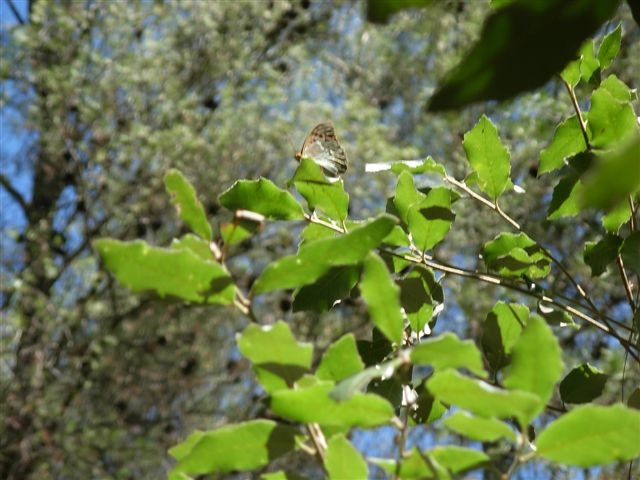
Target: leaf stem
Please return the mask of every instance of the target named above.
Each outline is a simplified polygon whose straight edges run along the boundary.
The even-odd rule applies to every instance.
[[[573,88],[570,84],[563,80],[562,80],[568,93],[577,116],[585,144],[588,151],[592,151],[592,147],[589,140],[586,122],[583,117]]]

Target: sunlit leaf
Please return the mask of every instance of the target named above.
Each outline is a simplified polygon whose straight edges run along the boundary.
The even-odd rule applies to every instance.
[[[279,389],[292,387],[295,381],[310,370],[313,348],[311,344],[297,342],[286,323],[279,321],[273,325],[261,326],[251,323],[242,333],[237,335],[238,348],[241,354],[251,361],[259,381],[268,392],[273,392]]]
[[[619,404],[612,406],[586,405],[577,407],[550,424],[538,437],[536,444],[536,453],[543,458],[564,464],[585,467],[608,464],[615,461],[623,461],[630,460],[640,455],[640,442],[631,440],[637,438],[640,431],[640,411],[634,410]]]
[[[474,380],[463,375],[454,370],[437,371],[427,382],[427,388],[440,400],[446,403],[452,404],[483,417],[491,417],[504,418],[515,417],[519,419],[521,424],[525,424],[541,406],[540,398],[532,393],[514,390],[505,390],[494,387],[482,381]]]
[[[501,438],[505,438],[512,441],[516,441],[516,436],[512,428],[505,422],[492,418],[484,418],[475,416],[463,411],[458,411],[449,416],[440,423],[444,426],[459,434],[463,435],[473,440],[484,441],[495,441]]]
[[[471,166],[477,174],[478,184],[481,190],[491,197],[494,201],[502,194],[504,190],[512,185],[509,177],[510,173],[509,152],[500,140],[496,127],[484,114],[474,127],[464,135],[463,144],[467,158]]]
[[[261,214],[271,220],[296,220],[304,218],[304,212],[301,206],[290,193],[278,187],[268,179],[262,178],[258,180],[238,180],[227,190],[219,196],[220,204],[230,210],[247,210]]]
[[[360,454],[344,435],[334,435],[328,442],[325,460],[325,467],[330,479],[340,480],[347,479],[368,478],[368,472],[366,463]]]
[[[638,131],[638,123],[630,101],[627,99],[622,100],[615,97],[607,86],[604,85],[594,91],[591,97],[591,108],[588,113],[588,127],[590,134],[591,144],[594,148],[609,149],[618,146],[623,139],[627,139],[631,134]]]
[[[371,221],[367,222],[343,235],[337,237],[325,238],[316,241],[303,244],[296,255],[287,256],[269,265],[253,285],[253,292],[257,294],[277,289],[296,288],[310,284],[320,278],[334,266],[355,265],[363,261],[369,252],[380,244],[392,229],[396,222],[394,217],[384,214]]]
[[[472,340],[461,341],[454,333],[446,333],[436,337],[431,337],[424,340],[418,345],[411,350],[411,359],[415,364],[428,365],[435,369],[456,368],[464,368],[477,375],[483,377],[487,375],[484,369],[481,354]]]
[[[342,337],[331,345],[324,354],[316,371],[316,376],[320,379],[332,380],[338,382],[363,370],[364,364],[358,353],[355,337],[351,334],[347,334]]]
[[[635,131],[632,137],[621,143],[617,132],[611,132],[617,143],[615,149],[600,156],[594,167],[588,173],[584,179],[585,188],[582,197],[583,205],[601,208],[609,208],[616,205],[620,202],[627,200],[628,196],[640,192],[640,168],[638,168],[638,151],[640,151],[640,134],[634,115],[633,119]],[[608,130],[616,127],[609,124],[602,127]]]
[[[205,213],[204,208],[198,199],[197,194],[194,188],[179,170],[171,169],[165,175],[164,180],[167,191],[172,195],[173,202],[177,209],[181,219],[192,229],[194,233],[207,240],[211,240],[212,236],[212,230]]]
[[[392,279],[382,258],[371,252],[364,262],[363,271],[359,286],[363,298],[366,303],[372,320],[378,329],[393,342],[397,343],[401,342],[404,323],[399,298],[399,288]]]
[[[231,304],[235,296],[235,286],[227,271],[218,263],[212,260],[206,260],[189,248],[167,249],[151,246],[142,241],[126,242],[110,239],[99,239],[92,244],[100,254],[107,269],[113,273],[121,283],[135,292],[153,291],[162,297],[169,296],[195,303],[212,304]]]
[[[587,148],[584,137],[581,130],[579,121],[574,114],[561,123],[556,128],[553,139],[547,148],[542,150],[540,154],[539,173],[540,174],[558,169],[562,167],[566,159],[583,151]]]
[[[298,429],[267,420],[257,420],[248,422],[225,426],[215,430],[204,432],[195,432],[183,442],[172,448],[169,452],[178,462],[172,470],[172,474],[180,472],[196,475],[218,472],[245,471],[261,467],[273,460],[295,449],[295,438],[298,433]]]
[[[392,405],[378,395],[356,393],[347,400],[340,402],[333,400],[329,394],[334,386],[333,382],[320,382],[306,388],[300,388],[293,390],[280,390],[273,393],[270,403],[270,407],[275,414],[290,420],[305,423],[317,423],[330,426],[371,427],[382,425],[389,422],[394,414]]]
[[[527,420],[532,420],[535,415],[541,412],[551,397],[556,383],[562,374],[563,364],[561,358],[561,351],[556,338],[549,326],[539,316],[531,316],[520,336],[514,345],[511,354],[511,363],[504,376],[503,384],[511,390],[518,390],[533,393],[540,399],[539,410],[534,411]]]
[[[331,181],[323,174],[319,165],[311,159],[307,158],[303,158],[291,181],[295,186],[298,191],[306,200],[311,210],[319,209],[332,219],[339,221],[344,221],[347,217],[348,213],[349,195],[345,192],[344,187],[343,180]]]
[[[600,68],[603,69],[607,68],[618,54],[621,44],[621,27],[619,24],[615,29],[607,34],[603,39],[598,50],[597,56],[600,64]]]

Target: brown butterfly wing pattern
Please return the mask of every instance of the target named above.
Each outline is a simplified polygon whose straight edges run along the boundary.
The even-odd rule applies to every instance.
[[[347,159],[346,154],[337,140],[333,126],[329,123],[320,123],[312,129],[307,136],[299,153],[295,156],[298,161],[303,157],[312,159],[320,166],[325,174],[330,177],[336,177],[346,172],[347,168]]]

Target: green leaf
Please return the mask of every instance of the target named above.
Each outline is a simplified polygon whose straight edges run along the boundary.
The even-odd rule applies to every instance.
[[[631,138],[623,142],[615,149],[605,153],[600,156],[594,166],[587,174],[584,179],[585,186],[582,198],[582,205],[608,209],[628,199],[629,195],[634,195],[640,191],[640,168],[638,168],[638,151],[640,151],[640,132],[635,126],[636,130]],[[634,123],[636,122],[634,115]]]
[[[413,181],[413,177],[409,172],[403,171],[398,177],[395,195],[393,203],[401,219],[407,224],[409,208],[422,201],[426,198],[425,194],[417,190]]]
[[[498,302],[487,316],[483,325],[483,330],[481,342],[484,355],[494,372],[509,364],[510,360],[510,354],[512,349],[529,319],[529,311],[526,306],[514,303],[507,304],[503,302]]]
[[[235,218],[233,222],[225,223],[220,226],[220,233],[225,245],[234,245],[239,243],[254,235],[255,233],[260,231],[263,227],[263,222],[259,222],[243,219]]]
[[[580,51],[581,55],[580,60],[580,70],[581,78],[586,82],[596,85],[600,84],[600,67],[599,62],[595,55],[595,47],[592,39],[588,39],[583,45]]]
[[[407,216],[407,225],[412,237],[413,244],[423,251],[431,249],[440,242],[442,241],[450,229],[455,217],[451,207],[454,197],[449,189],[444,187],[437,187],[430,190],[422,201],[412,206],[409,210]]]
[[[388,22],[390,17],[394,14],[402,10],[415,7],[425,7],[434,2],[431,0],[395,0],[392,2],[382,2],[378,0],[367,0],[366,4],[367,8],[366,13],[368,21],[375,23],[380,23],[384,24]]]
[[[429,424],[440,418],[447,413],[448,409],[425,388],[425,383],[423,382],[415,389],[418,396],[415,405],[415,409],[412,409],[410,413],[412,420],[418,424]]]
[[[640,275],[640,231],[633,232],[625,239],[620,251],[625,268],[633,271],[638,275]]]
[[[583,151],[586,149],[585,139],[582,134],[579,122],[575,114],[559,124],[555,131],[553,139],[547,148],[543,149],[540,154],[539,171],[539,175],[551,171],[561,168],[564,164],[566,159]]]
[[[237,335],[237,342],[240,353],[251,361],[259,381],[267,392],[271,392],[292,387],[295,382],[310,370],[313,351],[313,345],[297,342],[293,336],[287,324],[282,321],[277,321],[274,325],[262,326],[251,324],[241,333]]]
[[[608,92],[617,100],[621,102],[629,102],[633,101],[636,97],[636,93],[631,89],[623,82],[619,79],[613,74],[611,74],[602,82],[600,87]]]
[[[322,171],[319,165],[311,159],[307,158],[303,158],[291,181],[295,186],[298,191],[307,202],[311,210],[319,209],[332,219],[342,222],[344,222],[348,214],[349,196],[344,190],[343,180],[333,181],[329,181]]]
[[[187,234],[177,239],[173,239],[171,243],[171,249],[176,250],[186,249],[190,250],[197,255],[203,260],[208,261],[213,261],[213,257],[209,245],[209,241],[193,234]]]
[[[622,226],[630,220],[632,212],[629,206],[628,200],[620,200],[620,201],[607,209],[607,213],[602,217],[601,222],[605,230],[610,233],[615,233],[619,231]]]
[[[503,383],[509,389],[530,392],[540,398],[539,409],[531,413],[531,417],[527,418],[527,424],[536,415],[542,411],[552,395],[555,385],[562,373],[563,365],[561,357],[561,351],[556,338],[551,330],[539,316],[531,316],[512,350],[512,362],[504,377]]]
[[[364,261],[362,276],[359,285],[362,296],[367,306],[373,322],[380,331],[391,341],[400,344],[402,338],[404,323],[399,298],[399,288],[392,279],[382,259],[376,254],[371,252]]]
[[[399,478],[403,479],[442,480],[451,480],[452,476],[449,472],[426,452],[421,452],[415,446],[401,459],[399,473]],[[397,467],[396,461],[389,459],[370,459],[374,464],[391,475],[395,475]]]
[[[436,371],[427,383],[427,387],[432,394],[441,401],[458,406],[480,416],[488,418],[492,417],[503,418],[515,417],[519,419],[521,425],[525,425],[528,419],[532,418],[534,412],[539,411],[542,405],[538,396],[528,392],[512,390],[508,391],[494,387],[484,382],[471,379],[453,370]]]
[[[437,462],[440,465],[447,469],[451,474],[458,474],[478,467],[482,464],[491,460],[484,452],[464,447],[449,445],[451,446],[438,446],[427,451],[427,455]]]
[[[619,1],[584,0],[569,3],[564,0],[550,0],[543,2],[514,2],[494,12],[485,22],[479,39],[456,68],[437,89],[429,104],[429,111],[459,108],[473,102],[487,100],[503,100],[525,91],[540,87],[562,70],[567,63],[574,58],[581,44],[595,32],[617,9]]]
[[[617,461],[625,461],[635,459],[640,453],[640,442],[631,440],[637,438],[640,431],[640,412],[619,404],[612,406],[585,405],[577,407],[550,424],[539,436],[537,440],[537,455],[548,460],[568,465],[573,465],[586,468],[598,465],[604,465]]]
[[[150,290],[155,292],[162,297],[171,296],[193,303],[230,305],[235,299],[235,285],[226,270],[214,260],[206,260],[189,248],[169,249],[153,247],[142,241],[126,242],[110,239],[99,239],[92,243],[100,254],[107,269],[111,271],[121,283],[135,292]]]
[[[362,224],[348,233],[337,237],[325,238],[316,241],[303,244],[296,255],[288,256],[270,264],[258,278],[252,288],[254,294],[264,293],[276,289],[297,288],[314,282],[335,266],[348,265],[356,265],[363,261],[369,252],[380,244],[392,229],[397,220],[389,215],[383,214],[375,219]]]
[[[418,266],[412,270],[404,277],[396,282],[400,288],[400,299],[402,307],[406,315],[413,332],[422,332],[426,325],[432,320],[432,316],[434,300],[438,303],[442,303],[444,299],[444,294],[441,286],[435,279],[433,272],[429,269]]]
[[[352,333],[343,336],[331,345],[324,354],[316,371],[316,376],[322,380],[331,380],[338,382],[363,370],[364,364],[358,352],[355,338]]]
[[[560,74],[561,78],[572,87],[576,87],[580,80],[580,59],[578,59],[568,63],[564,70]]]
[[[364,222],[344,235],[303,244],[298,253],[299,258],[318,263],[326,263],[331,266],[338,265],[355,265],[363,261],[369,252],[378,246],[391,231],[397,222],[396,218],[386,214],[382,214],[373,220]]]
[[[606,270],[608,265],[615,261],[618,254],[623,243],[622,239],[616,235],[607,234],[601,238],[598,242],[586,242],[583,258],[585,262],[591,269],[592,276],[601,276]]]
[[[413,167],[400,162],[392,164],[390,170],[397,175],[404,171],[413,174],[431,174],[426,176],[429,182],[435,184],[429,186],[441,185],[447,175],[445,167],[441,164],[436,162],[433,158],[429,156],[420,165]]]
[[[298,220],[304,218],[304,212],[301,206],[290,193],[279,188],[268,179],[261,178],[257,180],[238,180],[227,190],[218,197],[221,205],[232,211],[239,210],[247,210],[258,213],[271,220]]]
[[[323,381],[311,386],[294,390],[281,390],[274,392],[271,398],[270,407],[273,412],[282,417],[293,421],[305,423],[318,423],[322,425],[348,427],[374,427],[388,423],[394,415],[393,407],[379,395],[356,393],[347,400],[339,402],[331,398],[329,394],[334,386],[333,382]]]
[[[618,25],[615,29],[607,34],[603,39],[598,50],[597,56],[600,64],[600,68],[603,70],[609,66],[618,53],[621,45],[621,25]]]
[[[225,426],[213,431],[203,432],[195,432],[183,442],[172,448],[169,452],[178,462],[172,470],[170,475],[175,475],[179,473],[198,475],[217,472],[222,473],[234,471],[247,471],[267,465],[271,461],[295,449],[295,438],[297,434],[297,429],[266,420],[256,420],[243,423]]]
[[[337,301],[348,296],[357,283],[360,276],[360,266],[341,266],[331,268],[321,277],[312,284],[308,285],[302,287],[294,293],[293,308],[293,312],[302,311],[310,311],[321,313],[328,311]]]
[[[525,275],[533,279],[546,277],[550,270],[550,260],[539,245],[538,245],[524,233],[512,234],[503,233],[491,241],[487,242],[484,246],[482,254],[488,268],[499,273],[500,275],[517,277]]]
[[[510,173],[509,152],[502,143],[498,135],[497,129],[487,117],[483,115],[473,129],[465,134],[463,142],[466,155],[471,166],[477,174],[479,188],[495,201],[503,192],[507,188],[512,185],[509,177]]]
[[[212,239],[212,230],[210,224],[208,223],[204,209],[201,203],[198,199],[195,189],[183,175],[180,171],[171,168],[165,175],[164,180],[166,189],[172,196],[173,202],[177,209],[181,219],[199,236],[209,241]]]
[[[330,393],[331,398],[337,401],[343,401],[349,399],[356,393],[362,390],[373,381],[378,379],[387,380],[391,378],[399,367],[405,363],[405,359],[401,358],[396,358],[384,363],[375,365],[359,372],[340,382]]]
[[[622,140],[628,138],[631,134],[638,132],[638,125],[636,117],[629,99],[618,99],[611,90],[611,86],[605,84],[594,91],[591,97],[591,108],[587,115],[588,120],[587,124],[592,147],[599,149],[609,149],[618,146]]]
[[[368,471],[366,463],[360,454],[346,438],[344,435],[340,434],[332,437],[329,441],[327,447],[325,461],[325,467],[329,478],[335,480],[364,478],[368,478]]]
[[[414,245],[421,250],[429,250],[443,239],[449,230],[455,217],[450,207],[456,197],[448,188],[438,187],[431,189],[426,195],[416,189],[411,175],[404,170],[399,176],[394,201],[394,205],[400,217],[407,224]]]
[[[548,219],[552,220],[564,217],[574,216],[581,212],[579,200],[583,187],[579,181],[580,177],[578,173],[574,172],[569,172],[563,177],[562,177],[554,189],[548,211]]]
[[[429,365],[435,369],[458,368],[464,368],[481,377],[486,377],[487,375],[484,369],[481,354],[475,345],[471,340],[462,341],[454,334],[449,332],[436,337],[431,337],[423,341],[418,345],[414,347],[410,354],[412,362],[416,364]]]
[[[560,395],[563,402],[576,404],[587,403],[599,397],[602,393],[607,382],[608,376],[598,369],[586,363],[574,368],[571,371],[561,382],[559,388]]]
[[[505,438],[513,442],[516,440],[516,436],[512,428],[507,424],[499,420],[492,418],[485,418],[477,417],[463,411],[456,411],[450,416],[444,419],[441,424],[461,435],[463,435],[473,440],[482,441],[495,441],[501,438]]]

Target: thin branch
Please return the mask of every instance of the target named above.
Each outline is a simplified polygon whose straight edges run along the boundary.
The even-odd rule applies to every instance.
[[[16,19],[19,24],[24,25],[26,22],[20,14],[20,13],[17,9],[13,3],[13,0],[6,0],[7,4],[12,12]]]
[[[310,437],[315,449],[315,454],[322,466],[326,472],[325,465],[325,454],[327,447],[326,440],[322,431],[320,427],[317,423],[310,423],[306,425],[306,430]]]
[[[629,280],[625,270],[623,260],[619,253],[616,258],[616,261],[618,268],[623,284],[625,288],[625,292],[632,312],[635,312],[636,308],[637,308],[634,302],[633,298],[633,294]]]
[[[511,282],[497,275],[477,272],[445,264],[437,261],[422,257],[406,254],[400,254],[390,250],[382,249],[383,253],[397,257],[413,263],[422,264],[433,269],[458,276],[476,279],[487,283],[504,287],[535,298],[582,320],[615,338],[629,353],[636,361],[640,362],[640,356],[635,350],[635,345],[626,339],[621,337],[616,330],[611,327],[607,322],[603,323],[574,307],[562,304],[553,298],[536,291],[525,288]]]
[[[587,126],[585,121],[583,117],[574,91],[572,86],[563,80],[563,84],[565,85],[578,119],[580,127],[585,143],[587,150],[591,151],[592,149],[589,139],[587,130]]]
[[[20,193],[11,183],[7,177],[0,173],[0,183],[7,191],[12,198],[19,204],[23,211],[26,217],[29,208],[28,204],[24,198]]]
[[[397,441],[398,443],[398,449],[396,466],[394,474],[392,479],[395,480],[400,478],[400,471],[405,450],[406,439],[408,428],[408,412],[412,404],[408,404],[404,406],[404,410],[402,413],[402,427],[398,433]]]

